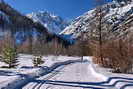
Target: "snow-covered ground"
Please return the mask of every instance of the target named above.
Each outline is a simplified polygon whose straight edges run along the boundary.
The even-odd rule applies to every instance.
[[[5,89],[133,89],[133,75],[120,74],[116,74],[108,72],[107,69],[105,69],[93,64],[91,58],[92,57],[84,57],[84,60],[80,60],[82,59],[78,57],[56,56],[45,56],[44,55],[43,60],[45,60],[45,63],[41,65],[43,67],[37,68],[33,68],[32,60],[33,56],[31,55],[27,55],[21,54],[19,58],[19,66],[15,69],[6,69],[0,68],[0,89],[3,89],[5,86]],[[0,62],[0,66],[5,65],[4,63]]]

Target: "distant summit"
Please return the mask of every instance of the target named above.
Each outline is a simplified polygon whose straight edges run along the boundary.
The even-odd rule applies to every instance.
[[[69,25],[69,23],[65,20],[63,19],[59,16],[54,15],[49,13],[50,12],[44,11],[40,11],[38,12],[34,12],[30,14],[27,14],[27,17],[31,18],[34,20],[32,21],[39,22],[45,26],[49,31],[50,32],[58,34],[59,33],[63,30],[64,30],[65,27]]]

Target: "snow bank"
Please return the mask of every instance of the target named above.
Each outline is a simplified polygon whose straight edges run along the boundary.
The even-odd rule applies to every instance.
[[[100,79],[105,81],[109,78],[108,77],[98,72],[94,66],[95,65],[91,63],[88,68],[90,69],[92,74],[97,77],[100,78],[102,78]]]
[[[88,70],[90,70],[92,74],[93,75],[98,78],[101,78],[101,80],[105,81],[109,78],[108,77],[104,75],[99,72],[98,71],[96,67],[92,61],[92,57],[85,56],[83,59],[86,60],[90,61],[89,62]]]
[[[92,59],[91,57],[84,57],[84,59],[87,59],[90,63],[89,67],[88,65],[88,70],[91,70],[91,73],[95,76],[102,79],[100,80],[103,80],[103,85],[110,85],[115,86],[111,89],[133,89],[133,75],[129,74],[123,74],[111,73],[109,70],[111,69],[103,68],[95,64],[93,64]]]

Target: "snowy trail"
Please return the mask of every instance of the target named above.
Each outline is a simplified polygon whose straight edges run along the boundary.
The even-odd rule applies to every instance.
[[[76,57],[62,57],[64,56],[58,57],[51,57],[53,56],[47,58],[50,59],[46,61],[45,64],[41,65],[44,66],[40,69],[31,70],[31,69],[24,70],[21,72],[28,72],[27,76],[23,76],[16,78],[10,77],[14,79],[9,79],[10,80],[17,80],[17,81],[10,83],[10,86],[2,84],[1,85],[0,83],[1,87],[8,86],[4,89],[133,89],[133,77],[132,75],[118,74],[111,73],[109,72],[105,69],[101,68],[93,63],[91,57],[84,57],[84,61],[80,60],[80,58]],[[31,76],[36,75],[36,74],[38,75],[32,78]],[[28,76],[29,73],[33,74],[29,76]],[[26,60],[27,61],[22,63],[26,63],[28,61]],[[40,73],[40,75],[37,74]],[[0,88],[1,89],[3,89],[4,88]],[[2,75],[1,77],[3,78]],[[24,82],[23,80],[24,77]],[[1,81],[3,82],[2,79]],[[12,86],[13,83],[13,88]],[[5,84],[7,84],[6,82]],[[5,78],[4,79],[5,81]]]
[[[102,86],[94,85],[96,86],[89,84],[91,85],[87,84],[89,85],[84,84],[84,82],[97,82],[95,81],[99,82],[103,81],[101,77],[95,76],[93,75],[91,71],[93,71],[87,67],[91,64],[88,62],[82,62],[80,63],[76,63],[68,65],[62,66],[58,68],[49,74],[36,79],[36,80],[27,84],[27,85],[22,88],[25,89],[86,89],[84,88],[90,89],[95,88],[99,89],[106,88],[106,87]],[[83,84],[80,84],[81,83]]]

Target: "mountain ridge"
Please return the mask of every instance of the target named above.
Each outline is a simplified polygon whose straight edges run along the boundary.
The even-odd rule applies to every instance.
[[[126,3],[120,2],[118,3],[114,2],[110,2],[101,6],[102,11],[105,15],[106,16],[102,17],[104,24],[103,28],[104,32],[106,30],[105,27],[107,28],[108,25],[108,29],[107,33],[111,35],[110,36],[106,37],[110,39],[122,37],[122,35],[124,35],[128,33],[132,32],[131,27],[132,21],[129,20],[132,20],[132,18],[131,18],[133,14],[133,1]],[[87,35],[88,39],[89,37],[90,39],[93,34],[93,32],[96,32],[96,28],[94,28],[94,24],[98,24],[96,22],[96,18],[95,16],[96,12],[96,8],[95,8],[91,10],[78,17],[67,27],[59,34],[66,35],[71,35],[71,38],[76,39],[81,38],[82,34],[82,33],[86,33],[84,34]],[[124,24],[126,23],[128,22],[128,24],[127,24],[129,29],[127,30],[123,30],[125,29],[121,27],[126,25]],[[130,21],[130,24],[129,22]]]

